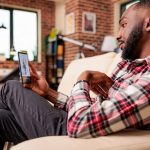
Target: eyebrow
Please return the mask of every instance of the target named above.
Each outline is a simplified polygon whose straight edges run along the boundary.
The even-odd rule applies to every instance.
[[[123,19],[127,19],[127,17],[122,17],[119,21],[119,25]]]

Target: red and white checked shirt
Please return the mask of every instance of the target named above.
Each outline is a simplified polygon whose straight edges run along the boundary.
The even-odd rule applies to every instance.
[[[150,124],[150,55],[148,57],[142,60],[136,60],[132,62],[124,60],[119,63],[117,67],[113,73],[111,78],[114,80],[114,84],[112,86],[109,91],[109,95],[107,99],[103,100],[99,96],[95,98],[91,98],[89,94],[90,88],[87,82],[77,82],[74,86],[72,90],[71,96],[69,98],[62,96],[64,98],[59,98],[57,105],[64,109],[65,107],[68,112],[68,134],[70,137],[81,138],[85,138],[101,136],[110,134],[124,129],[130,127],[141,127]]]

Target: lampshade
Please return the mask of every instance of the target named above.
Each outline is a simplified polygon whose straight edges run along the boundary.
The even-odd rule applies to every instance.
[[[113,36],[106,36],[105,35],[104,40],[102,44],[101,51],[106,52],[110,51],[114,51],[117,47],[117,41],[115,37]]]

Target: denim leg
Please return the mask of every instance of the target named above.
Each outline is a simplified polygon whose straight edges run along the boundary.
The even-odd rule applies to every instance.
[[[1,136],[0,137],[0,150],[3,150],[5,142]]]
[[[57,109],[50,105],[50,103],[45,99],[32,91],[32,90],[24,88],[21,83],[20,83],[16,81],[8,81],[2,88],[0,92],[0,109],[4,109],[9,110],[14,117],[17,123],[27,138],[28,139],[36,138],[38,137],[52,135],[67,135],[67,114],[65,111]]]
[[[27,138],[20,127],[17,123],[14,117],[11,113],[10,111],[4,109],[0,109],[0,133],[1,145],[0,143],[1,147],[2,147],[5,141],[12,142],[15,144],[16,144],[25,140],[27,140]]]

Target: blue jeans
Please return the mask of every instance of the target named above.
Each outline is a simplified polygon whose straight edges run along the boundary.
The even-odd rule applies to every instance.
[[[0,145],[1,147],[5,141],[9,141],[14,143],[15,144],[30,139],[46,136],[63,135],[67,135],[67,112],[64,111],[56,108],[52,106],[51,105],[47,100],[30,90],[23,87],[22,84],[17,81],[9,81],[5,83],[0,92]],[[0,146],[0,149],[1,150],[2,149]]]

